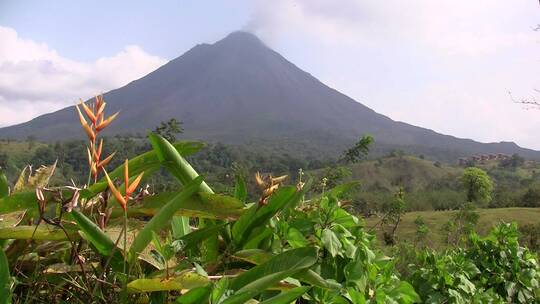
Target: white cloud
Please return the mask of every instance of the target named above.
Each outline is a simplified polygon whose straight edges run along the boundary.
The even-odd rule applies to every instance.
[[[40,114],[53,111],[74,103],[80,99],[86,99],[97,94],[122,86],[145,75],[166,63],[165,59],[148,54],[137,45],[126,46],[122,51],[112,56],[99,58],[93,62],[81,62],[65,58],[45,44],[21,38],[14,29],[0,26],[0,126],[5,126],[26,121]]]
[[[272,47],[329,85],[347,94],[377,111],[398,120],[433,129],[442,133],[484,141],[515,141],[520,145],[540,149],[540,139],[534,135],[540,126],[540,111],[526,110],[512,102],[507,93],[509,89],[517,96],[528,95],[540,86],[538,75],[540,68],[540,33],[532,30],[540,22],[538,2],[527,0],[465,0],[443,1],[421,0],[400,1],[351,0],[345,1],[321,0],[262,0],[257,2],[252,18],[245,28],[258,34]]]

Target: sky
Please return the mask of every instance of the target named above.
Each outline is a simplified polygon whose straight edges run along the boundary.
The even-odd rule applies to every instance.
[[[270,47],[323,82],[371,108],[396,120],[432,129],[441,133],[488,142],[513,141],[522,146],[540,150],[540,109],[516,104],[514,100],[540,100],[540,31],[533,30],[540,24],[540,3],[536,0],[408,0],[304,0],[128,1],[50,1],[0,0],[0,127],[17,124],[126,84],[145,75],[182,54],[198,43],[213,43],[235,30],[249,31],[257,35]]]

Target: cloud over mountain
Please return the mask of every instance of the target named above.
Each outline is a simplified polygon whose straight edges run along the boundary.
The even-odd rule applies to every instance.
[[[167,62],[165,59],[146,53],[140,46],[130,45],[112,56],[102,57],[90,62],[82,62],[63,57],[45,43],[41,43],[20,37],[14,29],[0,26],[0,83],[0,127],[22,122],[30,119],[40,114],[62,108],[73,103],[81,98],[86,99],[96,94],[122,86],[149,73]]]

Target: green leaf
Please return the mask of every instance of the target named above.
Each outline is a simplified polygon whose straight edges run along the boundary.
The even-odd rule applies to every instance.
[[[202,177],[198,177],[191,182],[175,197],[159,210],[159,212],[154,216],[152,218],[136,236],[131,246],[129,253],[129,257],[130,261],[133,261],[137,254],[143,251],[152,239],[152,232],[157,232],[167,225],[175,213],[190,196],[191,198],[199,188],[202,181]]]
[[[174,146],[161,136],[153,133],[149,134],[150,141],[159,160],[166,169],[184,185],[185,185],[199,176],[193,168],[180,154],[174,147]],[[204,192],[213,193],[209,186],[203,181],[200,185],[200,192]]]
[[[0,169],[0,199],[8,196],[9,194],[9,184],[6,176],[1,168]]]
[[[193,168],[174,148],[166,139],[159,135],[150,132],[149,137],[154,150],[163,166],[184,185],[187,184],[199,176],[197,172]],[[218,254],[218,240],[217,236],[205,240],[202,248],[203,254],[203,260],[207,262],[214,262]],[[198,192],[213,194],[212,190],[204,181],[200,183]],[[199,225],[201,228],[213,223],[208,223],[203,219],[199,219]]]
[[[71,213],[73,220],[77,223],[78,227],[84,234],[84,238],[88,240],[95,248],[99,254],[106,256],[110,255],[115,247],[116,247],[114,243],[105,232],[104,232],[92,221],[78,210],[73,210]]]
[[[199,193],[185,200],[175,213],[176,216],[194,217],[214,219],[235,219],[244,213],[244,206],[241,202],[234,198],[224,195],[204,193]],[[158,213],[165,203],[173,199],[179,192],[165,192],[157,195],[145,197],[140,206],[128,208],[128,217],[144,217],[153,216]],[[118,206],[113,206],[111,218],[123,216],[123,210]]]
[[[131,293],[139,293],[148,292],[165,291],[176,290],[191,289],[208,285],[209,281],[206,277],[200,275],[194,272],[185,272],[177,276],[167,279],[160,278],[146,279],[138,279],[131,282],[127,284],[128,292]]]
[[[212,292],[212,285],[208,285],[203,287],[198,287],[190,290],[186,293],[176,299],[176,303],[181,304],[192,304],[209,303],[209,299]]]
[[[317,260],[317,248],[305,247],[286,251],[273,257],[266,262],[252,268],[246,272],[241,274],[231,282],[231,289],[239,293],[246,291],[254,291],[261,292],[270,287],[281,280],[291,276],[312,266]]]
[[[112,255],[110,266],[115,270],[121,269],[124,257],[121,251],[114,243],[107,234],[103,231],[91,220],[78,210],[73,210],[70,214],[80,230],[80,236],[91,244],[93,249],[99,254],[108,257]]]
[[[234,197],[241,201],[242,202],[246,202],[248,194],[246,185],[244,179],[241,175],[236,175],[235,180],[235,190]]]
[[[345,183],[336,186],[333,188],[329,190],[325,191],[325,196],[332,196],[338,198],[340,198],[356,187],[360,185],[360,183],[356,181]]]
[[[9,196],[0,198],[0,214],[11,213],[11,212],[27,210],[27,215],[31,217],[38,214],[37,208],[38,204],[36,196],[35,190],[31,190],[33,191],[28,191],[13,193]]]
[[[11,303],[11,287],[10,289],[11,282],[11,278],[10,274],[8,261],[3,248],[0,247],[0,304],[6,304]]]
[[[302,233],[297,229],[293,227],[292,227],[288,229],[286,237],[287,242],[291,245],[292,248],[295,248],[304,247],[308,245],[308,241],[307,241]]]
[[[128,161],[130,178],[136,176],[143,172],[147,173],[160,167],[161,163],[157,156],[155,151],[150,151],[135,157]],[[183,156],[187,156],[193,154],[205,146],[204,144],[199,142],[178,142],[173,145],[175,150]],[[90,187],[81,191],[81,198],[87,198],[92,197],[101,192],[107,189],[108,185],[106,180],[103,177],[101,180]],[[123,178],[124,170],[124,164],[122,164],[109,173],[110,179],[119,179]]]
[[[309,269],[300,273],[295,274],[293,277],[303,282],[319,287],[327,289],[340,289],[341,285],[337,283],[329,282],[327,281],[318,274],[312,270]],[[273,254],[260,249],[248,249],[246,250],[238,251],[233,255],[233,259],[234,258],[251,263],[257,265],[261,264],[269,260],[274,256]]]
[[[36,226],[20,226],[14,227],[0,228],[0,239],[15,239],[28,240],[33,239],[33,240],[56,241],[62,241],[67,240],[65,233],[61,229],[42,224],[36,230]],[[79,238],[76,232],[71,230],[66,229],[69,234],[71,239],[77,239]]]
[[[300,199],[297,195],[296,187],[283,187],[279,189],[271,196],[267,205],[260,207],[257,205],[252,206],[249,211],[242,215],[234,225],[232,231],[233,241],[239,246],[245,243],[248,239],[252,230],[257,227],[264,226],[268,220],[288,204],[295,199]]]
[[[284,291],[282,292],[278,295],[266,300],[259,303],[260,304],[289,304],[293,301],[300,297],[305,293],[310,290],[311,286],[303,286]]]
[[[249,290],[251,291],[247,291],[236,293],[231,296],[224,301],[219,304],[251,304],[248,300],[252,299],[254,297],[260,293],[260,292]]]
[[[403,300],[404,303],[417,303],[421,302],[421,299],[414,289],[414,287],[407,282],[403,281],[401,281],[397,287],[388,292],[389,296],[394,298]]]
[[[321,240],[324,247],[326,249],[329,251],[332,257],[336,257],[337,255],[341,255],[341,250],[342,246],[340,241],[339,240],[339,239],[333,231],[328,228],[325,228],[322,233]]]
[[[178,239],[184,243],[184,249],[187,250],[195,246],[196,245],[200,245],[202,241],[217,234],[227,223],[222,223],[202,228],[185,235]]]
[[[177,239],[181,237],[190,233],[191,232],[191,228],[189,225],[189,219],[188,217],[180,216],[173,216],[171,223],[173,238]]]

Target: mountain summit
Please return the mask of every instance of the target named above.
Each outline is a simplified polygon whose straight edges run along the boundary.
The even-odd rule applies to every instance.
[[[245,32],[234,32],[214,44],[201,44],[142,78],[103,95],[108,104],[108,111],[121,111],[121,114],[107,131],[109,135],[143,133],[154,128],[162,121],[175,118],[184,122],[185,138],[233,144],[248,144],[269,147],[281,147],[288,152],[302,151],[317,154],[334,155],[357,140],[363,133],[371,133],[375,138],[378,151],[401,149],[445,160],[478,153],[518,153],[529,158],[540,159],[540,152],[521,148],[513,143],[497,143],[485,144],[440,134],[430,130],[395,121],[372,110],[322,83],[314,77],[302,70],[268,47],[253,34]],[[59,111],[41,116],[25,123],[0,129],[0,138],[24,138],[30,135],[43,140],[55,140],[73,138],[83,138],[84,135],[72,106]]]

